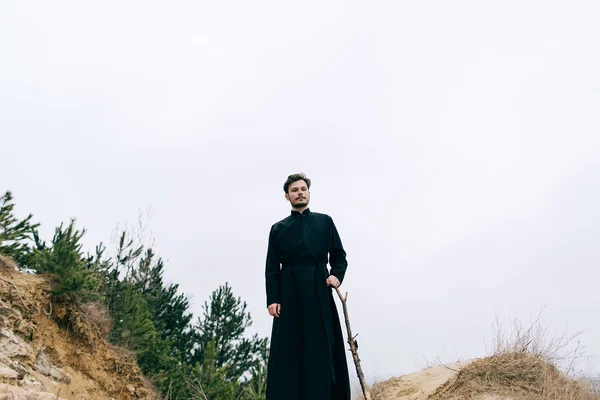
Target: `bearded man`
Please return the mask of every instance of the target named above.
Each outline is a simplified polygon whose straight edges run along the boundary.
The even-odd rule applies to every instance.
[[[311,180],[303,174],[293,174],[288,177],[283,186],[285,197],[291,206],[291,214],[284,219],[272,225],[269,236],[265,270],[267,307],[273,320],[267,377],[266,400],[350,400],[350,392],[348,370],[345,353],[345,347],[337,311],[331,288],[337,288],[343,280],[348,265],[341,239],[331,217],[325,214],[313,212],[309,209]]]

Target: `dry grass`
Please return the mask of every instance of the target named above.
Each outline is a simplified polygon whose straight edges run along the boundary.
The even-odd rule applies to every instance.
[[[440,388],[430,399],[434,400],[467,399],[479,395],[499,395],[513,399],[534,400],[588,400],[597,399],[585,387],[582,383],[570,378],[560,371],[553,365],[539,356],[524,352],[516,353],[512,352],[494,355],[483,359],[477,360],[463,368],[455,378]]]
[[[17,268],[16,263],[9,258],[0,254],[0,270],[3,272],[8,273],[16,271]]]
[[[429,369],[403,377],[394,378],[376,384],[370,389],[373,400],[545,400],[600,400],[600,398],[590,392],[588,382],[577,380],[574,376],[580,376],[579,366],[589,360],[577,339],[582,332],[570,334],[565,331],[556,333],[547,325],[542,322],[543,309],[530,324],[524,326],[518,318],[514,318],[505,326],[497,320],[494,326],[494,335],[491,356],[446,366],[438,360],[437,365],[427,365]]]
[[[539,356],[547,362],[554,365],[568,376],[575,374],[579,365],[588,359],[583,348],[577,339],[585,331],[578,331],[574,333],[570,333],[565,330],[558,333],[552,333],[550,325],[545,325],[542,321],[542,316],[544,309],[542,309],[534,320],[528,326],[524,326],[522,322],[516,317],[510,321],[510,327],[506,328],[497,318],[494,327],[493,356],[509,353],[520,353]]]
[[[564,333],[557,336],[552,335],[550,329],[541,323],[541,312],[531,325],[525,326],[517,319],[512,320],[511,330],[506,330],[497,320],[496,324],[493,354],[489,357],[473,361],[459,371],[456,377],[439,388],[429,399],[434,400],[452,400],[498,396],[516,400],[598,400],[596,396],[589,392],[585,384],[572,378],[576,365],[581,361],[586,359],[579,344],[574,342],[581,332],[570,334]]]
[[[400,394],[405,395],[407,393],[403,388],[405,387],[405,383],[402,377],[395,377],[388,380],[381,382],[376,382],[369,388],[371,397],[375,400],[382,399],[387,399],[392,393],[393,395]],[[361,388],[359,387],[357,395],[354,400],[363,400],[365,399],[361,391]],[[411,392],[407,394],[411,394],[414,392]]]
[[[112,320],[109,314],[107,307],[103,304],[99,302],[92,302],[84,304],[81,308],[87,317],[87,320],[91,322],[96,325],[102,334],[105,335],[110,331],[112,324]]]

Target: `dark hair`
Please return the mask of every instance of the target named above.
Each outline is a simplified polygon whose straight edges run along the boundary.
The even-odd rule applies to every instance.
[[[298,173],[296,174],[289,175],[283,186],[284,192],[288,193],[289,186],[293,183],[297,181],[303,180],[305,181],[308,188],[309,190],[311,185],[311,180],[303,173]]]

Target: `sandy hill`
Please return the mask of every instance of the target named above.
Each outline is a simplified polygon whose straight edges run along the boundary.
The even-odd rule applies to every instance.
[[[102,337],[97,327],[89,321],[84,313],[64,304],[52,304],[50,300],[50,285],[44,276],[18,272],[10,261],[0,256],[0,400],[65,399],[81,400],[112,399],[118,400],[141,399],[156,399],[155,395],[150,385],[144,378],[131,354],[124,350],[111,345]]]
[[[458,364],[432,367],[416,373],[391,379],[374,385],[370,393],[373,400],[596,400],[600,398],[590,392],[588,384],[582,381],[576,381],[565,376],[551,363],[543,358],[526,351],[524,352],[509,352]]]

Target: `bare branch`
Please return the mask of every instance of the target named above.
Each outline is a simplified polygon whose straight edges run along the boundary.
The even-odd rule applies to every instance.
[[[348,292],[344,297],[338,287],[336,291],[342,303],[345,320],[348,336],[347,340],[350,347],[349,351],[352,353],[353,359],[356,369],[357,374],[361,387],[365,400],[371,400],[370,394],[367,387],[361,365],[357,350],[357,344],[355,340],[356,336],[353,335],[351,329],[348,313],[346,302],[348,297]]]

